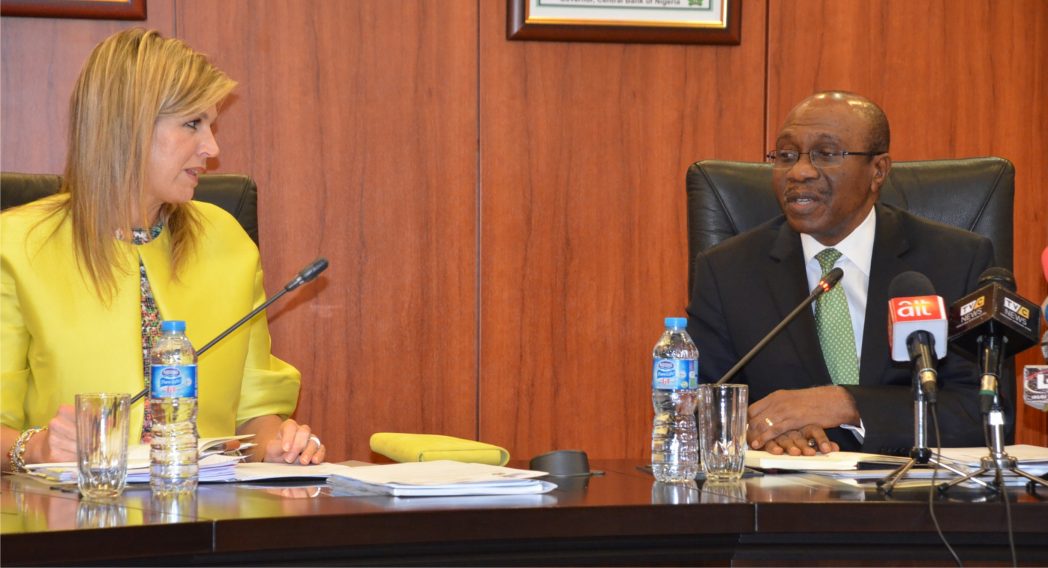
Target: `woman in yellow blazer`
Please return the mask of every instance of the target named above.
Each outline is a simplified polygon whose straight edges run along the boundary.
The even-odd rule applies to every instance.
[[[144,356],[162,319],[186,320],[188,337],[199,347],[265,300],[258,249],[236,221],[220,208],[191,200],[200,174],[220,150],[211,130],[220,104],[236,83],[178,40],[161,38],[156,32],[134,29],[116,33],[96,47],[80,75],[71,103],[69,150],[61,193],[0,215],[2,236],[0,294],[0,418],[6,470],[30,463],[74,460],[76,447],[72,403],[75,393],[99,391],[135,393],[146,386]],[[262,314],[199,358],[198,427],[201,437],[254,433],[258,444],[253,459],[319,464],[326,450],[308,426],[286,418],[295,410],[301,377],[297,370],[271,355],[267,322]],[[143,433],[144,407],[132,408],[132,436]]]

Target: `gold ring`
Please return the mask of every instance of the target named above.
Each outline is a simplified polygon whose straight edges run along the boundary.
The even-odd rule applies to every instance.
[[[766,417],[764,420],[766,424],[770,427],[773,427],[774,425],[773,421],[769,418]]]

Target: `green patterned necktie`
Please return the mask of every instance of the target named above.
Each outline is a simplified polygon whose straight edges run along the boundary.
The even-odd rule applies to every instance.
[[[816,304],[816,326],[824,358],[834,385],[857,385],[859,381],[857,353],[849,310],[843,287],[840,283],[818,298]],[[833,248],[826,248],[815,256],[820,264],[823,277],[832,270],[836,261],[842,256],[841,252]]]

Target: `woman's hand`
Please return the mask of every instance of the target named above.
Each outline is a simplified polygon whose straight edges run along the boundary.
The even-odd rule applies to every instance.
[[[269,441],[266,446],[263,461],[269,462],[298,463],[304,465],[312,463],[317,464],[322,462],[325,453],[325,449],[319,438],[313,435],[309,425],[299,424],[294,419],[287,419],[280,426],[277,436]]]
[[[77,447],[75,413],[74,405],[65,404],[60,406],[55,416],[49,421],[47,429],[31,437],[26,448],[25,463],[40,463],[73,462],[77,460],[76,451]]]
[[[326,449],[308,425],[298,423],[292,419],[282,420],[274,414],[255,418],[244,423],[238,430],[237,434],[255,434],[255,441],[258,445],[253,452],[253,459],[275,463],[298,463],[304,465],[322,463],[326,453]]]

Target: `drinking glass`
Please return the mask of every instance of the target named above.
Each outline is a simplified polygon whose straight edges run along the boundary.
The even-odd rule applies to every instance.
[[[707,480],[717,482],[736,481],[742,476],[747,445],[746,437],[748,389],[747,385],[735,384],[705,384],[700,386],[698,410],[699,420],[701,461]]]
[[[87,393],[75,395],[76,415],[78,485],[81,495],[89,499],[112,499],[120,496],[126,484],[129,423],[129,395],[121,393]]]

